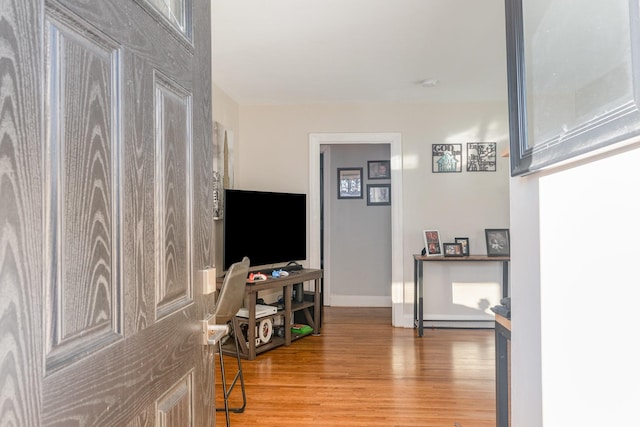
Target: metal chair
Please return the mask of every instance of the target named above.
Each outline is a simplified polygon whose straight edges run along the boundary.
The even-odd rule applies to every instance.
[[[222,385],[224,401],[224,407],[215,409],[216,411],[225,412],[227,427],[230,427],[230,412],[243,413],[246,406],[246,395],[240,353],[240,345],[247,345],[239,340],[244,339],[235,315],[243,305],[246,283],[250,262],[249,258],[244,257],[242,261],[232,264],[225,276],[212,317],[209,322],[211,329],[218,330],[223,327],[223,337],[217,340],[220,363]],[[230,338],[235,342],[235,351],[237,362],[237,370],[232,382],[227,388],[223,350],[223,345]],[[243,402],[241,407],[229,407],[229,398],[238,380],[240,381]]]

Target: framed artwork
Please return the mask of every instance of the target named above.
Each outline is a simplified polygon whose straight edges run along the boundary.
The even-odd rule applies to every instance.
[[[338,199],[359,199],[363,198],[362,191],[362,180],[363,168],[337,168],[338,180]]]
[[[443,248],[444,256],[447,257],[460,257],[464,256],[463,254],[462,245],[459,243],[443,243]]]
[[[485,233],[487,252],[487,256],[510,256],[510,242],[509,229],[485,229]]]
[[[475,143],[467,143],[467,172],[496,172],[496,142],[477,142]]]
[[[455,243],[457,243],[461,244],[463,256],[469,256],[470,252],[469,251],[469,238],[465,237],[455,237],[454,239]]]
[[[640,39],[637,35],[638,6],[636,2],[625,0],[613,0],[607,3],[607,10],[616,12],[602,15],[596,12],[600,6],[594,3],[590,12],[582,2],[568,2],[553,0],[544,3],[519,0],[506,0],[505,4],[507,52],[507,67],[511,176],[525,175],[576,158],[580,158],[615,143],[640,135]],[[606,31],[585,31],[585,28],[602,28]],[[565,19],[580,14],[580,20]]]
[[[368,171],[368,179],[390,179],[391,175],[390,166],[390,161],[384,160],[380,160],[376,161],[367,161]]]
[[[441,245],[440,240],[439,231],[435,230],[423,230],[423,235],[424,243],[426,251],[426,256],[438,256],[442,255]]]
[[[449,173],[462,172],[462,144],[432,144],[432,173]]]
[[[367,205],[372,206],[391,205],[390,194],[391,188],[390,184],[367,184]]]

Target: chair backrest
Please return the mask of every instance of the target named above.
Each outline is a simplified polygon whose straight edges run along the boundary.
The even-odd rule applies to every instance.
[[[213,315],[215,324],[225,324],[234,317],[243,304],[250,261],[248,257],[244,257],[242,261],[232,264],[228,270],[224,278],[223,284],[220,290]]]

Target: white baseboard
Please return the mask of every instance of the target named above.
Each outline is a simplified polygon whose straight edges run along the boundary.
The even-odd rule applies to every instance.
[[[331,298],[330,305],[337,307],[392,307],[391,296],[363,296],[341,295],[332,295]]]
[[[479,321],[423,321],[423,328],[459,328],[482,329],[495,329],[495,322],[483,321],[477,322]]]
[[[477,316],[464,316],[442,315],[440,316],[433,316],[436,318],[427,318],[423,319],[423,328],[458,328],[481,329],[495,329],[495,319],[478,319]],[[405,315],[403,319],[403,326],[407,328],[414,328],[413,315],[406,316]]]

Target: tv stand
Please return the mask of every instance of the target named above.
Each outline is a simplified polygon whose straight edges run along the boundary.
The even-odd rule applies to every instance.
[[[244,343],[244,337],[234,337],[241,340],[240,344],[240,356],[245,359],[254,360],[258,354],[282,345],[289,346],[292,342],[309,334],[320,335],[321,303],[321,280],[323,276],[323,269],[303,269],[294,270],[287,276],[276,278],[270,277],[266,280],[255,282],[247,282],[245,290],[245,306],[248,310],[248,317],[235,317],[234,322],[247,325],[247,339]],[[276,313],[256,320],[256,305],[259,291],[282,289],[284,307]],[[283,316],[284,338],[273,334],[270,341],[260,345],[256,345],[256,326],[262,319],[278,317]],[[303,334],[293,334],[291,328],[293,313],[302,311],[307,322],[313,329],[311,333]],[[302,302],[292,301],[292,290],[294,285],[305,282],[313,283],[313,290],[305,292]],[[223,348],[225,354],[235,355],[235,345],[229,341]]]

